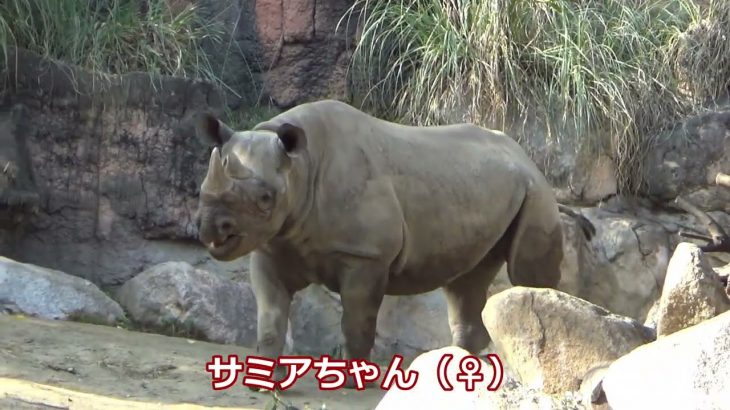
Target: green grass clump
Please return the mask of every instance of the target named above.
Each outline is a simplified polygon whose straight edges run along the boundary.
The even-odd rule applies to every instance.
[[[235,130],[249,130],[261,122],[267,121],[281,112],[282,111],[272,105],[263,103],[252,106],[247,106],[234,111],[235,110],[226,110],[223,119],[225,123]]]
[[[356,89],[365,107],[409,123],[426,125],[468,120],[486,126],[507,129],[530,116],[550,126],[556,136],[573,135],[572,146],[582,155],[606,152],[615,161],[621,191],[636,191],[641,181],[641,163],[652,142],[651,135],[671,123],[688,110],[689,104],[679,91],[679,83],[669,59],[681,35],[697,17],[697,7],[689,0],[406,0],[390,1],[358,0],[352,10],[361,10],[362,33],[351,68]],[[559,137],[550,143],[562,143]]]
[[[80,66],[96,72],[118,74],[136,71],[203,79],[222,85],[202,48],[203,41],[220,42],[223,34],[220,24],[203,22],[197,17],[194,5],[163,0],[5,0],[0,5],[0,45],[5,53],[8,46],[25,48],[49,58]]]

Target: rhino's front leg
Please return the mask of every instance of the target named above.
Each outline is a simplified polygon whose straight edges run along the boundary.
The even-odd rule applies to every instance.
[[[369,360],[371,351],[374,345],[378,312],[384,296],[387,279],[387,271],[367,269],[349,273],[343,276],[340,289],[343,311],[341,326],[345,341],[344,353],[343,358],[348,360],[355,359]],[[348,388],[354,387],[354,381],[350,375],[346,384]]]
[[[261,253],[253,253],[251,258],[250,271],[252,287],[256,298],[257,308],[257,354],[261,356],[276,360],[282,355],[285,343],[290,307],[293,293],[302,288],[302,284],[293,284],[285,282],[287,277],[274,262],[273,258]],[[274,376],[275,380],[281,380],[286,377],[286,368],[277,367]]]

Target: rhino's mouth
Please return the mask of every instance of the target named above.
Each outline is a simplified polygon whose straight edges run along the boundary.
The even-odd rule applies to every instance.
[[[242,237],[238,235],[231,235],[224,240],[220,242],[212,242],[207,244],[207,248],[210,254],[215,257],[224,256],[228,254],[237,248],[241,241]]]

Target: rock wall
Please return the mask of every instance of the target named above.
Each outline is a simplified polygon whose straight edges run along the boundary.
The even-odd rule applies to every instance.
[[[281,108],[287,108],[315,98],[336,98],[347,99],[348,94],[346,73],[355,35],[357,14],[351,16],[347,13],[353,4],[354,0],[240,0],[232,1],[210,0],[195,0],[204,19],[215,19],[223,23],[230,35],[223,45],[209,45],[208,51],[217,67],[222,70],[222,78],[246,100],[258,100],[270,98],[274,104]]]
[[[716,186],[714,181],[717,172],[730,173],[730,108],[722,111],[704,113],[693,116],[679,123],[672,131],[660,136],[647,161],[647,185],[644,195],[663,201],[670,200],[681,195],[705,211],[717,211],[730,212],[730,189]]]
[[[205,266],[210,261],[204,250],[197,245],[192,217],[197,205],[197,191],[207,165],[206,149],[190,133],[184,120],[200,109],[222,110],[222,97],[208,84],[173,78],[154,79],[143,73],[102,78],[81,70],[42,59],[32,53],[20,51],[10,55],[9,76],[1,95],[0,115],[12,123],[12,140],[22,141],[23,150],[14,152],[17,162],[27,164],[29,179],[40,198],[38,209],[19,230],[0,230],[0,254],[83,277],[101,286],[119,285],[150,264],[171,260],[187,261],[197,266]],[[224,272],[237,268],[220,268]]]

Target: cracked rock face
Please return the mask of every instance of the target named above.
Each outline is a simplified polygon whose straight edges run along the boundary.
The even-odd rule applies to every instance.
[[[519,377],[523,384],[530,388],[541,389],[547,393],[555,393],[579,390],[582,379],[587,372],[598,364],[612,361],[654,338],[653,331],[632,319],[613,314],[598,306],[556,290],[515,287],[490,297],[481,315],[500,356]]]
[[[698,246],[688,243],[681,243],[677,247],[669,264],[663,291],[658,305],[657,336],[664,336],[694,325],[730,310],[730,301],[719,275],[713,270]]]

